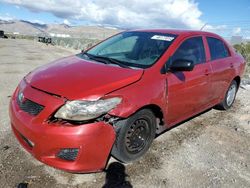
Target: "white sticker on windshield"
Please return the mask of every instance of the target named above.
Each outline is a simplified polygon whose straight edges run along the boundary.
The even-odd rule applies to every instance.
[[[170,36],[154,35],[155,36],[151,37],[151,39],[158,40],[171,41],[175,38]]]

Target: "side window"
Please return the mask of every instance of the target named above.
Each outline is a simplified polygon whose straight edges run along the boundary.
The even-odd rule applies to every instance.
[[[211,60],[214,60],[224,58],[229,56],[229,54],[228,50],[225,45],[224,42],[216,38],[210,37],[206,37],[208,43],[211,56]]]
[[[204,63],[206,59],[205,56],[205,52],[202,37],[192,37],[194,38],[190,38],[184,41],[176,51],[172,57],[172,62],[178,59],[183,59],[190,60],[194,62],[194,64],[197,64]]]

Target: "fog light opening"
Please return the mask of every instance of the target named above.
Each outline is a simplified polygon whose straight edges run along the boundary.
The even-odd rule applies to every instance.
[[[57,154],[57,157],[64,160],[71,161],[75,161],[77,157],[79,149],[77,148],[63,148],[65,149],[61,149]]]

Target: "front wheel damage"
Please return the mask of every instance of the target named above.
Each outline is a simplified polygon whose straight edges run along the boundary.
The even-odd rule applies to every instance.
[[[157,124],[156,118],[154,114],[151,110],[147,109],[142,109],[129,117],[125,119],[117,121],[113,124],[116,134],[116,139],[111,152],[112,156],[122,162],[127,163],[131,162],[138,159],[145,154],[148,150],[155,137],[156,131],[156,122]]]

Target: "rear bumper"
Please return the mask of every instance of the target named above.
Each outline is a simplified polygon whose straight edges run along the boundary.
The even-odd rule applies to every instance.
[[[17,90],[11,99],[9,112],[10,116],[12,129],[16,137],[22,146],[37,159],[42,162],[53,167],[67,171],[74,172],[93,172],[100,171],[105,168],[105,166],[115,139],[115,132],[112,126],[103,122],[98,122],[89,124],[85,124],[77,126],[63,125],[56,123],[48,123],[44,117],[48,117],[52,114],[47,112],[50,110],[46,108],[46,103],[45,108],[40,114],[35,117],[19,109],[16,100]],[[31,88],[24,88],[24,95],[29,97],[32,100],[41,104],[42,100],[51,101],[53,106],[53,99],[58,101],[54,103],[57,107],[61,101],[53,96]],[[74,161],[68,161],[57,157],[58,152],[65,148],[78,148],[78,155]],[[38,92],[40,97],[34,98]]]

